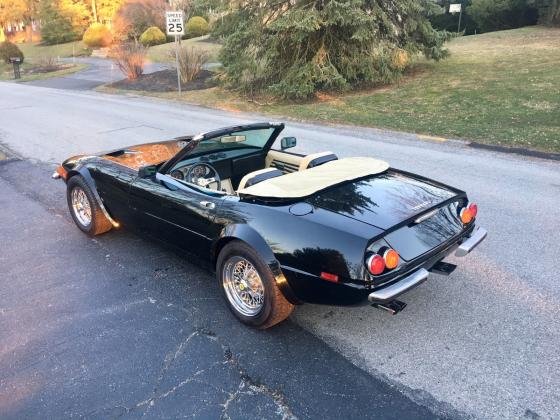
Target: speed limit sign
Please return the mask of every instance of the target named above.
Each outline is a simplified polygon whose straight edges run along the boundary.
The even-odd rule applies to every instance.
[[[171,36],[175,36],[184,35],[184,28],[183,11],[166,11],[166,27],[167,35]]]

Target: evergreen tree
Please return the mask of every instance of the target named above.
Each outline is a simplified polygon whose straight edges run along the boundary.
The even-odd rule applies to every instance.
[[[394,81],[408,65],[412,56],[422,52],[426,57],[438,60],[445,57],[447,53],[442,44],[450,37],[447,32],[434,30],[427,18],[439,7],[430,0],[284,0],[247,0],[243,2],[225,2],[228,12],[216,30],[216,34],[225,36],[225,44],[221,54],[221,60],[224,65],[224,80],[229,86],[238,88],[246,92],[267,91],[285,98],[307,98],[319,90],[340,90]]]
[[[41,0],[39,15],[42,23],[41,28],[41,33],[44,44],[57,44],[71,41],[76,39],[77,35],[73,29],[71,20],[63,15],[59,10],[56,0]]]

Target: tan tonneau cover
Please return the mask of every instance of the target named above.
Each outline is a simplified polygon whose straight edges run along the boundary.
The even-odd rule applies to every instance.
[[[237,191],[239,195],[247,195],[274,198],[296,198],[309,196],[319,191],[340,183],[373,175],[386,171],[389,167],[388,163],[373,158],[363,157],[351,157],[328,162],[316,167],[283,175],[278,177],[269,179]]]

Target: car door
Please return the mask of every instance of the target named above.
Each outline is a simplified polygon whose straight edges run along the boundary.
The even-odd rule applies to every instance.
[[[167,175],[157,173],[155,177],[145,178],[137,178],[132,184],[129,195],[129,206],[136,215],[139,227],[169,243],[187,250],[192,253],[205,257],[209,257],[212,241],[220,234],[221,226],[215,222],[216,213],[225,197],[224,195],[211,190],[206,192],[193,186],[186,185]]]

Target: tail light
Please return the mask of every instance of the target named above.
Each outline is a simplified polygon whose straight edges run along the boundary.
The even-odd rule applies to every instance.
[[[367,258],[366,262],[369,272],[373,275],[379,275],[383,273],[386,269],[391,270],[397,267],[399,262],[399,254],[393,249],[389,248],[384,251],[382,255],[378,254],[373,254]]]
[[[379,275],[384,271],[385,267],[385,261],[381,255],[377,254],[374,254],[367,258],[367,267],[371,274],[375,275]]]
[[[476,217],[478,209],[477,205],[474,203],[469,203],[467,206],[460,211],[460,216],[461,220],[464,224],[468,224],[469,223]]]
[[[393,249],[389,249],[384,252],[383,257],[387,269],[393,269],[397,267],[399,262],[399,254]]]
[[[469,209],[471,213],[473,218],[475,218],[477,214],[478,210],[478,208],[477,204],[473,203],[469,203],[468,208]]]

